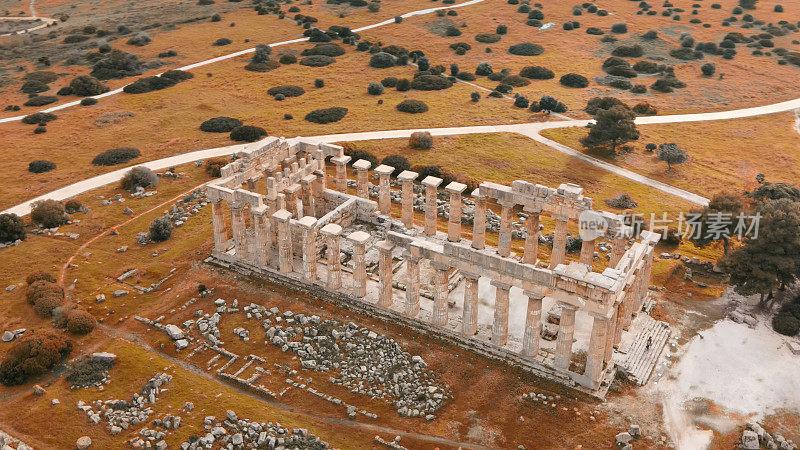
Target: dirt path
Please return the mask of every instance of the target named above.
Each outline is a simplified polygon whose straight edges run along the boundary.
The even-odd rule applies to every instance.
[[[46,27],[53,23],[57,22],[57,19],[42,17],[38,17],[35,8],[35,0],[30,0],[29,8],[31,16],[19,17],[0,17],[0,21],[14,21],[39,20],[43,22],[32,27],[18,31],[0,34],[0,37],[29,33]]]

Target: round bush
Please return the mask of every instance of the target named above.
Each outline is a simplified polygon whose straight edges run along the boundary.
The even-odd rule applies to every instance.
[[[800,303],[797,303],[797,300],[795,300],[795,303],[791,303],[784,305],[781,309],[781,313],[791,314],[800,321]]]
[[[376,82],[370,82],[367,87],[367,93],[370,95],[379,95],[383,94],[384,90],[384,86],[380,83]]]
[[[554,78],[554,73],[550,70],[544,67],[540,66],[528,66],[523,68],[520,72],[519,76],[524,78],[545,80]]]
[[[43,173],[48,172],[56,168],[56,164],[50,161],[44,160],[36,160],[31,162],[30,162],[28,167],[28,171],[32,173]]]
[[[85,97],[98,95],[109,91],[109,88],[97,79],[89,75],[81,75],[74,78],[70,83],[70,87],[74,95]]]
[[[123,147],[121,148],[116,148],[108,150],[97,155],[92,161],[92,165],[104,166],[108,166],[125,163],[141,155],[138,149],[129,147]]]
[[[54,228],[66,224],[68,220],[68,216],[65,211],[63,204],[54,200],[48,199],[46,200],[41,200],[33,203],[31,211],[31,220],[36,223],[40,224],[42,228]]]
[[[29,286],[38,281],[43,280],[50,283],[56,283],[56,280],[54,276],[47,272],[42,271],[38,271],[30,274],[26,277],[26,284]]]
[[[139,46],[139,47],[144,46],[150,43],[151,39],[148,33],[144,32],[141,32],[130,38],[127,42],[128,45]]]
[[[475,36],[475,40],[480,43],[491,44],[500,41],[501,37],[499,34],[493,33],[489,33],[485,34],[479,34]]]
[[[82,309],[77,308],[68,310],[65,314],[66,326],[68,332],[78,335],[85,335],[93,331],[97,323],[94,317],[86,311]]]
[[[313,123],[324,124],[336,122],[342,119],[346,116],[348,109],[343,107],[329,107],[331,108],[318,109],[310,112],[305,116],[305,120]]]
[[[34,96],[24,103],[23,106],[33,106],[35,107],[44,106],[58,101],[58,97],[54,96]]]
[[[391,176],[395,177],[405,170],[410,170],[411,166],[408,160],[404,157],[400,155],[394,154],[385,157],[381,162],[381,164],[389,166],[395,169]]]
[[[653,30],[650,30],[642,35],[642,39],[651,40],[657,39],[658,35],[657,31]]]
[[[82,106],[90,106],[94,105],[98,103],[98,101],[96,98],[88,97],[87,98],[83,98],[80,102],[81,107]]]
[[[796,336],[800,330],[800,320],[788,313],[780,313],[773,317],[772,324],[773,328],[777,333],[788,336]]]
[[[433,75],[419,75],[411,83],[411,88],[418,90],[430,91],[435,90],[442,90],[451,87],[453,83],[445,77]]]
[[[397,58],[389,53],[383,52],[379,52],[372,55],[369,62],[369,66],[375,68],[386,68],[395,66],[397,63]]]
[[[701,70],[704,76],[711,76],[715,73],[716,69],[716,68],[715,64],[711,63],[706,63],[701,66]]]
[[[611,26],[611,30],[613,33],[620,34],[624,34],[628,32],[628,29],[627,24],[623,23],[615,23]]]
[[[291,64],[297,63],[297,58],[294,54],[284,53],[279,56],[279,60],[280,64],[288,65]]]
[[[392,88],[397,86],[398,80],[396,77],[387,77],[382,80],[381,83],[384,87]]]
[[[222,116],[220,117],[216,117],[205,121],[201,124],[199,129],[204,132],[223,133],[231,132],[234,129],[243,125],[242,121],[229,117]]]
[[[122,179],[120,183],[121,188],[131,192],[135,192],[137,188],[141,188],[145,189],[155,187],[158,183],[158,177],[153,171],[148,168],[140,166],[141,167],[135,167],[129,170]]]
[[[236,141],[253,142],[257,141],[267,135],[266,130],[260,127],[254,126],[245,125],[234,128],[231,132],[230,139]]]
[[[63,299],[53,296],[44,296],[34,301],[33,308],[34,312],[40,317],[47,318],[52,317],[53,310],[63,305],[64,303]]]
[[[173,227],[169,217],[159,217],[152,221],[149,227],[149,239],[154,242],[162,242],[168,240],[171,236]]]
[[[27,94],[34,94],[48,91],[50,88],[48,85],[39,81],[33,80],[25,82],[21,87],[20,91]]]
[[[33,131],[34,134],[41,134],[46,132],[47,130],[45,126],[37,126]]]
[[[454,26],[449,26],[445,28],[445,36],[452,37],[461,36],[462,33],[459,28],[458,28]]]
[[[61,300],[65,297],[63,288],[56,283],[54,278],[47,273],[48,277],[40,276],[42,272],[31,274],[32,281],[28,286],[26,293],[26,299],[29,304],[33,305],[38,299],[46,297],[54,297]]]
[[[150,77],[140,78],[123,88],[123,92],[130,94],[140,94],[164,89],[175,85],[176,81],[170,78],[157,76],[152,76]]]
[[[425,131],[419,132],[414,132],[410,135],[409,142],[410,147],[414,149],[431,149],[434,143],[433,138],[429,132]]]
[[[2,213],[0,216],[0,243],[14,242],[18,240],[24,240],[26,236],[25,234],[24,223],[18,215],[11,213]]]
[[[331,57],[323,55],[313,55],[302,58],[298,64],[311,67],[321,67],[329,65],[335,62],[335,59]]]
[[[492,74],[493,70],[491,64],[488,62],[480,62],[477,66],[475,73],[476,75],[483,76],[487,76],[491,74]]]
[[[536,56],[541,54],[544,52],[544,48],[539,45],[527,42],[513,45],[509,47],[508,52],[511,54],[521,56]]]
[[[42,329],[27,333],[16,341],[0,363],[0,383],[6,386],[22,385],[30,379],[48,372],[72,352],[72,343],[64,337],[54,332]]]
[[[321,88],[325,86],[325,83],[323,79],[319,79],[319,78],[314,80],[314,86],[317,88]]]
[[[603,35],[604,33],[604,31],[599,28],[595,27],[590,27],[586,29],[586,33],[592,35]]]
[[[211,44],[214,46],[223,46],[228,45],[232,43],[232,40],[231,40],[227,38],[220,38],[218,39]]]
[[[322,43],[317,44],[312,48],[303,50],[300,55],[303,56],[320,55],[332,57],[340,56],[345,54],[345,49],[339,45],[332,42]]]
[[[297,97],[302,95],[306,92],[302,87],[290,85],[284,85],[270,88],[267,92],[269,96],[275,96],[281,94],[285,97]]]
[[[71,199],[65,203],[65,211],[69,214],[73,214],[79,212],[83,210],[83,205],[78,201],[74,199]]]
[[[403,101],[396,106],[397,110],[402,112],[415,114],[427,112],[429,108],[424,102],[417,100],[409,99]]]
[[[570,73],[565,75],[560,78],[560,83],[566,87],[579,88],[586,88],[589,84],[587,78],[581,75],[573,73]]]
[[[61,96],[68,96],[73,95],[73,91],[72,87],[68,86],[64,86],[57,91],[56,95]]]
[[[612,56],[625,57],[640,57],[644,54],[643,49],[640,45],[637,44],[632,46],[620,46],[616,48],[612,51]]]
[[[501,83],[515,87],[521,87],[529,85],[531,82],[527,79],[518,75],[512,75],[502,78]]]

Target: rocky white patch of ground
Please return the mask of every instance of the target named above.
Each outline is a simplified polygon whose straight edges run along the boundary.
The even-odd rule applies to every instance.
[[[228,410],[223,422],[217,422],[215,416],[208,416],[204,418],[203,423],[206,433],[203,437],[192,436],[179,447],[183,450],[206,448],[211,448],[214,443],[222,448],[247,448],[274,449],[278,448],[319,450],[330,448],[329,444],[302,428],[289,429],[276,422],[261,423],[238,417],[234,411]]]

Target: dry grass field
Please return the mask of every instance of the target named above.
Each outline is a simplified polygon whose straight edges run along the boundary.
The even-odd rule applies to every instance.
[[[640,132],[640,140],[630,143],[635,150],[618,158],[614,163],[651,178],[709,197],[721,192],[742,193],[753,188],[755,184],[755,176],[760,173],[765,175],[767,181],[795,183],[800,177],[800,146],[795,117],[791,112],[743,119],[678,124],[646,125],[637,127]],[[658,161],[655,154],[645,150],[645,144],[652,143],[674,142],[686,151],[690,160],[668,171],[666,163]],[[578,140],[587,134],[585,129],[562,129],[558,130],[547,130],[541,134],[575,148],[582,148]]]

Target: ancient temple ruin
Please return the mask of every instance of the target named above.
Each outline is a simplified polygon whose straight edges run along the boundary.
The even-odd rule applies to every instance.
[[[269,138],[221,169],[221,179],[208,186],[208,198],[212,205],[214,244],[211,262],[319,294],[340,304],[438,336],[479,353],[504,360],[538,374],[592,392],[605,392],[615,373],[614,348],[648,299],[653,252],[660,235],[643,230],[635,240],[619,214],[596,212],[605,222],[605,235],[580,242],[580,255],[572,261],[567,253],[568,225],[593,206],[579,185],[563,184],[555,189],[518,180],[507,186],[485,181],[468,194],[465,185],[454,181],[442,187],[442,179],[430,176],[418,181],[418,174],[383,165],[373,168],[366,159],[351,163],[355,180],[347,178],[350,159],[340,146],[295,139]],[[547,215],[555,224],[549,261],[539,260],[540,222]],[[496,247],[487,246],[487,217],[497,217],[487,205],[500,211]],[[606,259],[596,253],[595,240],[611,247]],[[525,240],[521,255],[511,251],[513,237]],[[440,215],[447,218],[446,232],[439,230]],[[333,178],[329,183],[328,164],[333,164]],[[592,270],[597,265],[605,266],[600,273]]]

